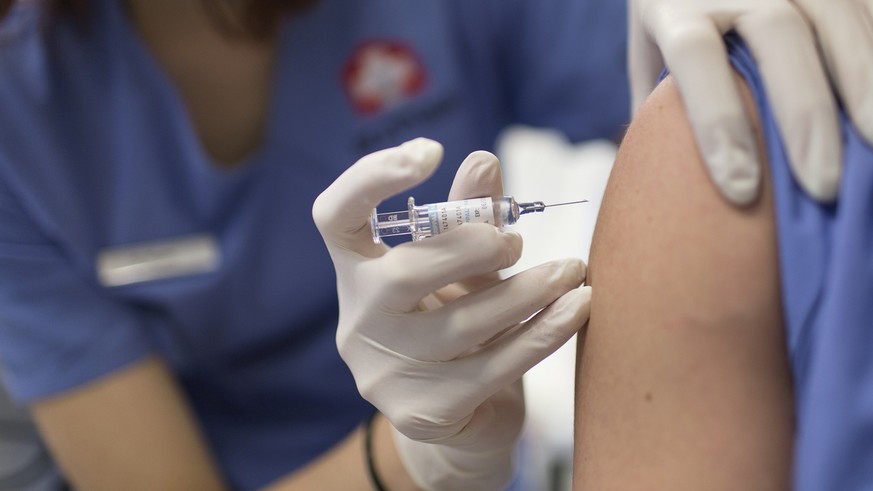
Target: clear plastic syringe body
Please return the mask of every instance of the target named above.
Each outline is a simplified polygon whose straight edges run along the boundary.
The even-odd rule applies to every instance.
[[[544,211],[546,205],[539,201],[519,204],[511,195],[498,198],[485,197],[421,205],[416,205],[413,197],[408,198],[408,210],[388,213],[379,213],[374,209],[370,218],[374,242],[379,243],[382,237],[409,235],[415,240],[420,240],[449,231],[465,223],[489,223],[498,227],[514,225],[522,214]]]

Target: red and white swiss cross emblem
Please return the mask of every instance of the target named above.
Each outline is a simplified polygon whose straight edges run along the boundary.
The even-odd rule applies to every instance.
[[[344,88],[352,104],[358,113],[367,116],[377,114],[407,100],[423,90],[426,84],[426,75],[420,60],[409,46],[399,41],[385,40],[374,40],[363,43],[354,51],[345,65],[342,73]]]

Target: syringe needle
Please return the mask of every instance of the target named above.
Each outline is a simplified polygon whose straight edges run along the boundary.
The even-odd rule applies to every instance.
[[[554,207],[568,205],[574,204],[585,203],[589,201],[587,200],[579,200],[581,201],[563,202],[565,203],[549,204],[545,205],[546,208],[550,207]]]

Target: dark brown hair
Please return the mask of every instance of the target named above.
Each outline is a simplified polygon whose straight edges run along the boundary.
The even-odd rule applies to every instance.
[[[266,38],[273,34],[281,17],[303,11],[315,4],[318,0],[201,0],[205,9],[217,24],[224,30],[230,34],[246,36],[256,38]],[[50,5],[59,11],[82,12],[86,4],[86,0],[50,0]],[[4,17],[16,0],[0,0],[0,20]]]

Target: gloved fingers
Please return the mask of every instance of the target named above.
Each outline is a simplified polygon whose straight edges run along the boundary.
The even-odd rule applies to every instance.
[[[330,250],[336,247],[349,250],[368,257],[375,257],[384,253],[385,247],[373,243],[369,222],[370,212],[383,200],[412,187],[427,179],[437,169],[444,151],[439,143],[425,138],[417,138],[399,146],[372,153],[362,158],[343,173],[316,199],[312,211],[314,220]]]
[[[502,333],[524,321],[570,291],[580,286],[585,277],[586,267],[580,259],[568,259],[549,262],[521,272],[486,289],[467,294],[435,310],[412,314],[419,317],[420,321],[408,324],[417,326],[389,337],[386,333],[383,343],[391,349],[420,360],[444,362],[456,359],[498,337]]]
[[[812,30],[793,4],[775,2],[772,7],[760,10],[743,18],[736,28],[748,44],[757,61],[789,154],[792,169],[798,182],[805,191],[818,201],[831,201],[836,198],[842,169],[840,132],[835,100],[820,59]]]
[[[583,286],[570,291],[537,314],[518,328],[502,336],[499,340],[472,354],[453,361],[439,364],[443,367],[442,377],[447,380],[466,380],[474,373],[477,383],[456,385],[454,396],[459,403],[453,408],[459,415],[471,412],[486,399],[496,392],[517,380],[532,367],[550,355],[564,344],[587,323],[590,310],[591,287]]]
[[[520,326],[500,337],[498,341],[468,355],[448,362],[438,362],[419,360],[398,353],[371,338],[370,343],[380,344],[379,354],[386,356],[383,361],[371,360],[369,369],[361,380],[356,377],[361,394],[382,411],[398,430],[413,440],[431,442],[448,442],[455,438],[463,438],[464,429],[475,416],[476,409],[492,396],[520,379],[524,373],[561,346],[588,321],[591,288],[586,286],[571,290]],[[403,405],[393,399],[399,394],[404,394]]]
[[[665,14],[657,19],[657,40],[669,68],[679,88],[700,150],[706,163],[710,176],[726,198],[737,204],[748,204],[757,198],[761,172],[755,139],[728,61],[726,50],[718,27],[709,18],[694,16]]]
[[[868,142],[873,142],[873,75],[873,24],[870,7],[873,3],[869,0],[863,2],[856,0],[837,2],[824,2],[808,0],[796,0],[798,4],[813,24],[832,80],[854,125]]]
[[[634,115],[657,84],[659,77],[665,66],[660,50],[650,35],[647,27],[644,22],[645,17],[631,10],[628,21],[629,36],[628,47],[628,69],[632,100],[632,110]]]
[[[456,174],[448,196],[449,201],[459,200],[478,197],[490,197],[495,198],[503,196],[503,178],[500,163],[496,156],[488,152],[482,151],[472,152],[462,163]],[[499,273],[493,272],[466,279],[460,283],[461,287],[468,291],[473,291],[493,283],[499,280]]]
[[[862,102],[852,103],[851,106],[858,106],[854,112],[860,113],[856,116],[850,110],[850,116],[854,124],[857,126],[859,131],[869,144],[873,144],[873,122],[870,121],[870,112],[873,111],[869,106],[870,102],[866,99]],[[871,38],[873,38],[873,0],[862,0],[864,8],[863,22],[866,28],[867,44],[862,47],[866,51],[873,50]],[[863,87],[858,88],[856,87],[852,89],[853,94],[857,91],[863,91]],[[869,82],[859,82],[857,85],[861,86]],[[865,92],[866,98],[870,97],[869,92]],[[864,76],[869,77],[869,73]],[[868,53],[865,58],[870,56]],[[860,114],[863,111],[864,115]],[[852,98],[857,97],[853,95]]]
[[[469,278],[496,271],[510,266],[520,259],[522,247],[521,235],[504,232],[490,224],[480,223],[466,223],[453,230],[421,241],[403,243],[393,248],[380,258],[360,265],[359,271],[368,286],[368,290],[387,312],[402,313],[414,311],[425,296],[447,285]]]

